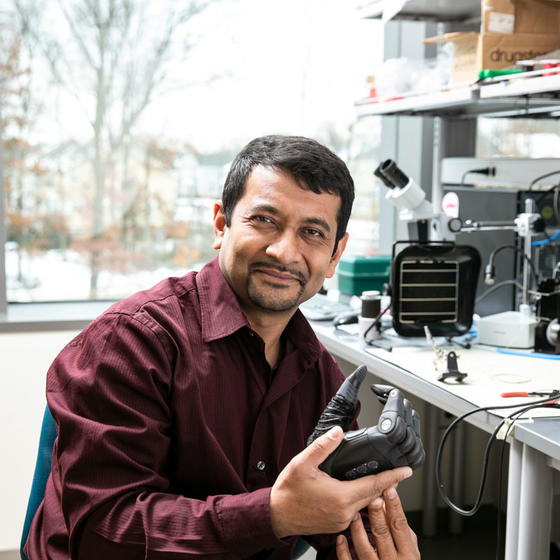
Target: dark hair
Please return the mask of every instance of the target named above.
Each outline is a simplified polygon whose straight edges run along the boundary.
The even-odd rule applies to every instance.
[[[335,250],[340,239],[344,236],[354,200],[354,183],[346,164],[333,152],[313,139],[297,136],[270,135],[254,139],[245,146],[234,159],[225,182],[222,193],[222,203],[227,225],[231,226],[231,217],[235,206],[243,195],[247,178],[254,167],[260,165],[286,171],[297,180],[302,189],[308,189],[317,194],[325,192],[339,195],[341,204],[337,220]]]

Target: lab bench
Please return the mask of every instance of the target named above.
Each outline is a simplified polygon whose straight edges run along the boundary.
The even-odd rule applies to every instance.
[[[440,409],[456,416],[462,415],[476,407],[527,402],[534,399],[517,397],[506,401],[500,397],[501,392],[535,390],[544,388],[555,389],[560,381],[560,360],[535,358],[500,352],[495,349],[475,345],[470,349],[458,349],[459,367],[469,373],[464,383],[451,384],[439,382],[431,346],[406,342],[393,346],[391,350],[368,346],[353,332],[333,327],[330,321],[311,321],[312,325],[319,339],[332,355],[354,365],[366,365],[370,373],[399,388],[406,394],[414,395],[427,403],[423,418],[427,459],[423,469],[425,496],[423,508],[423,527],[425,532],[434,534],[437,508],[435,476],[435,452],[438,442],[434,422],[438,422],[435,410]],[[552,497],[560,476],[560,411],[551,409],[533,411],[515,424],[509,435],[510,448],[508,472],[506,533],[505,538],[505,560],[530,558],[534,560],[548,560],[552,512]],[[479,412],[468,417],[467,422],[491,434],[509,410]]]

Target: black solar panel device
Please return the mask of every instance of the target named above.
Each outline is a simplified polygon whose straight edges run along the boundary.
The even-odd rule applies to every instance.
[[[477,285],[481,261],[478,251],[473,247],[465,245],[456,245],[450,242],[429,242],[408,245],[392,258],[391,282],[393,326],[398,335],[411,337],[425,336],[424,326],[427,325],[434,336],[455,336],[467,333],[471,326]],[[396,242],[393,250],[394,254],[396,245],[404,242]]]

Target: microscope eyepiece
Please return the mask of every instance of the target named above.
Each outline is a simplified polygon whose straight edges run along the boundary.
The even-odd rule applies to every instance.
[[[380,172],[394,187],[403,188],[408,184],[410,180],[408,176],[398,167],[394,160],[388,159],[381,163],[379,167]]]
[[[381,168],[382,164],[380,164],[376,169],[373,174],[380,179],[384,184],[387,188],[393,189],[395,186],[385,177],[381,171]]]

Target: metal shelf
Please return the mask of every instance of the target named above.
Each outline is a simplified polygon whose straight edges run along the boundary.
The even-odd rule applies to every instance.
[[[555,118],[560,117],[560,75],[553,75],[528,78],[511,79],[480,87],[479,94],[481,101],[488,101],[501,100],[505,105],[509,100],[512,104],[509,114],[505,108],[499,116],[511,116],[546,117]]]
[[[480,0],[432,0],[409,0],[393,19],[408,20],[431,21],[446,22],[456,22],[465,21],[473,19],[480,19]],[[383,14],[383,10],[386,2],[383,0],[372,0],[357,9],[360,16],[366,18],[380,18]]]
[[[369,99],[365,99],[357,102],[356,107],[359,116],[378,115],[420,115],[429,116],[433,114],[461,114],[469,110],[473,103],[473,91],[470,87],[456,90],[442,91],[412,95],[400,98],[395,98],[388,100],[377,101]]]
[[[356,105],[358,116],[379,115],[393,115],[432,116],[470,118],[481,116],[496,117],[538,117],[555,118],[560,117],[560,75],[525,78],[517,77],[495,83],[421,94],[381,101],[366,99],[358,101]]]

